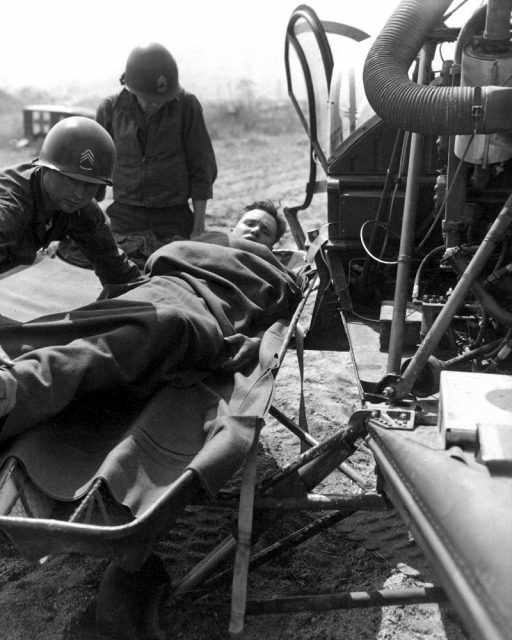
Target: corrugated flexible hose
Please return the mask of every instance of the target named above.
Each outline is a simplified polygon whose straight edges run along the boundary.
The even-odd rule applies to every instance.
[[[442,18],[453,0],[402,0],[371,48],[366,59],[363,72],[364,87],[369,103],[379,116],[405,130],[425,134],[449,135],[479,133],[493,133],[512,129],[512,88],[495,86],[473,87],[446,87],[419,85],[409,79],[408,71],[412,63],[434,28],[439,26]]]

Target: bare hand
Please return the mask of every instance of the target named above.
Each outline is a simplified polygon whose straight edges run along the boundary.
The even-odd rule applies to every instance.
[[[48,246],[44,249],[44,253],[49,257],[54,259],[57,254],[57,250],[59,245],[59,241],[53,241],[48,244]]]
[[[242,369],[253,361],[257,357],[261,341],[260,337],[249,337],[239,333],[232,336],[224,338],[224,343],[228,352],[233,353],[222,366],[222,368],[229,371],[236,371]]]

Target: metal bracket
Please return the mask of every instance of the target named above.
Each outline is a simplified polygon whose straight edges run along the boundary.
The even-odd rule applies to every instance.
[[[415,425],[415,410],[406,408],[384,409],[378,405],[367,405],[369,412],[368,422],[374,426],[395,430],[413,430]]]

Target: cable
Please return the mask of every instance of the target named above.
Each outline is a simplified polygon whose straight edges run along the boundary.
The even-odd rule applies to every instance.
[[[396,233],[389,229],[386,223],[375,221],[377,220],[370,219],[363,223],[360,229],[360,241],[366,254],[375,261],[381,264],[390,265],[394,265],[398,264],[398,261],[389,261],[383,260],[373,255],[369,249],[366,245],[363,239],[363,231],[365,227],[368,223],[373,223],[382,226],[386,229],[387,233],[392,233],[399,238],[399,234]]]
[[[413,285],[412,294],[412,301],[417,300],[419,293],[419,285],[421,272],[425,264],[432,256],[441,251],[445,249],[444,245],[439,245],[439,246],[431,250],[422,260],[418,267]]]

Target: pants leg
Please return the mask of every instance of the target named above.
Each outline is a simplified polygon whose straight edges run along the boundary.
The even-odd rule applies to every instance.
[[[166,377],[183,367],[216,368],[223,350],[222,334],[216,321],[204,304],[187,286],[164,277],[154,279],[147,285],[117,299],[98,302],[71,313],[66,319],[41,323],[39,334],[47,336],[49,344],[26,352],[15,360],[13,372],[18,382],[17,402],[14,409],[8,416],[0,433],[0,440],[3,441],[62,411],[74,397],[90,391],[132,385],[149,391]],[[32,324],[32,339],[39,329]]]

